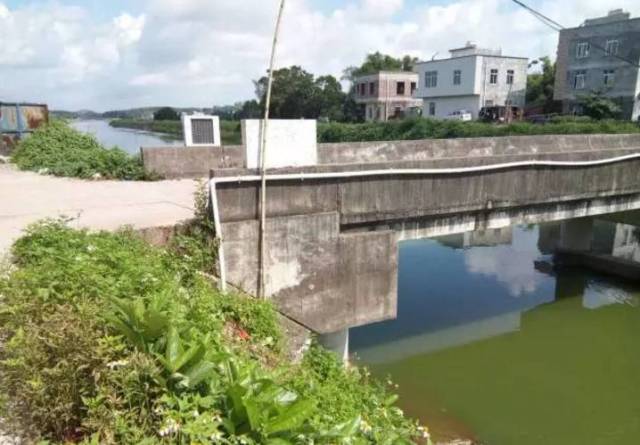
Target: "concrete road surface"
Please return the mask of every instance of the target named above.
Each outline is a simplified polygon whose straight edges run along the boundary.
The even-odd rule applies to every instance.
[[[119,181],[90,181],[41,175],[35,173],[18,171],[14,166],[7,164],[0,164],[0,253],[5,252],[28,225],[42,218],[64,216],[76,218],[68,224],[74,227],[113,230],[125,225],[142,228],[172,225],[193,217],[193,194],[196,189],[196,182],[192,180],[182,180],[147,182]]]

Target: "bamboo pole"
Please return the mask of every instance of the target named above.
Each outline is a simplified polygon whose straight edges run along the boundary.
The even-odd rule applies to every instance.
[[[266,219],[266,151],[269,113],[271,98],[273,78],[273,72],[276,52],[281,21],[285,4],[285,0],[280,0],[280,5],[278,11],[271,50],[268,77],[268,81],[265,102],[265,107],[264,118],[262,122],[261,129],[262,136],[260,150],[260,170],[261,174],[260,197],[260,229],[259,276],[259,298],[266,298],[265,277],[265,256],[266,252],[265,241]]]

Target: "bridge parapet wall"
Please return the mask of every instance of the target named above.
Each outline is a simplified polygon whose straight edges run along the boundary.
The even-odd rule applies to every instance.
[[[449,214],[538,205],[636,193],[640,193],[640,158],[607,164],[581,167],[526,165],[469,173],[455,173],[405,174],[400,171],[440,168],[463,168],[473,166],[473,160],[436,161],[326,166],[292,169],[271,170],[268,175],[311,175],[315,173],[354,173],[353,177],[318,179],[278,180],[268,181],[267,217],[275,217],[336,211],[340,216],[340,225],[369,224]],[[259,184],[255,182],[217,184],[221,222],[257,220],[259,212]],[[574,154],[540,155],[537,160],[552,158],[556,161],[592,161],[604,155],[596,152],[578,156]],[[214,177],[253,175],[256,171],[244,170],[226,170],[213,172]],[[481,165],[493,165],[492,158],[483,158]]]
[[[468,157],[476,158],[502,156],[552,154],[575,152],[586,152],[628,149],[640,150],[640,134],[596,134],[592,135],[546,135],[524,136],[415,140],[319,144],[319,164],[331,164],[406,161],[420,161],[449,158]]]

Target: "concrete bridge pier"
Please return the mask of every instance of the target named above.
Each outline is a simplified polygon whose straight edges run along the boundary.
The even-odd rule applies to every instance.
[[[345,363],[348,361],[349,351],[349,329],[346,328],[335,332],[327,334],[322,334],[318,336],[318,343],[335,354]]]
[[[592,217],[585,217],[576,219],[568,220],[561,223],[560,240],[559,246],[561,250],[565,250],[577,252],[589,252],[592,246],[592,242],[594,221]]]

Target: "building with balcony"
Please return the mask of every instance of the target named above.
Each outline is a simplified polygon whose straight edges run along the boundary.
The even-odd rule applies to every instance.
[[[382,71],[375,74],[358,77],[354,81],[355,101],[364,107],[365,119],[369,121],[386,121],[393,118],[401,118],[412,113],[412,111],[421,107],[422,103],[421,99],[416,99],[413,95],[417,87],[418,77],[417,73],[400,71],[396,72]]]
[[[593,92],[600,92],[617,102],[621,106],[623,118],[636,120],[640,115],[640,80],[639,76],[640,58],[640,18],[631,18],[630,14],[619,9],[609,12],[608,16],[586,20],[581,26],[560,31],[557,55],[556,75],[554,93],[554,99],[562,101],[564,113],[578,113],[582,112],[581,97]]]
[[[510,106],[524,107],[525,101],[528,62],[527,58],[504,56],[501,50],[482,49],[468,42],[464,47],[450,50],[450,58],[433,60],[418,63],[416,68],[419,76],[419,85],[416,91],[416,97],[423,99],[423,113],[424,117],[444,118],[457,111],[466,110],[476,119],[482,107],[489,106]]]

